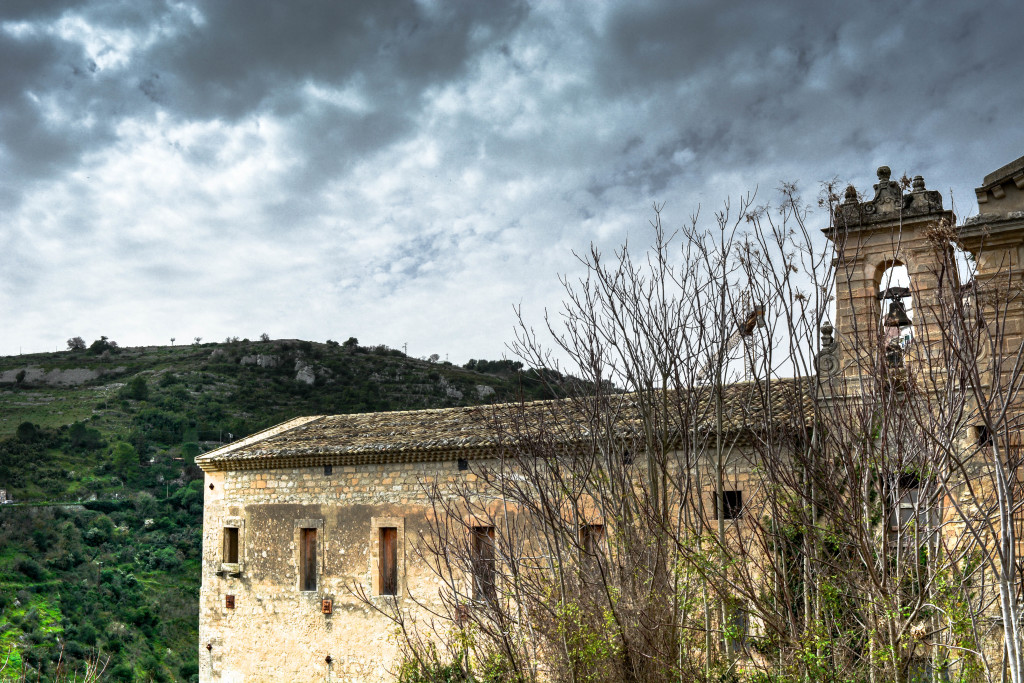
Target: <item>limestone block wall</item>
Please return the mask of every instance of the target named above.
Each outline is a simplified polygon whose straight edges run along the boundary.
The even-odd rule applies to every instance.
[[[352,588],[373,596],[380,590],[376,578],[380,526],[398,529],[398,596],[370,598],[376,602],[396,600],[405,607],[411,606],[410,594],[423,603],[440,606],[434,573],[417,558],[413,547],[425,527],[430,512],[421,483],[474,480],[472,472],[459,470],[456,461],[428,463],[344,466],[301,468],[274,470],[211,472],[206,475],[200,626],[200,680],[206,682],[299,681],[391,681],[397,653],[391,622],[352,595]],[[301,591],[298,579],[302,528],[317,529],[316,591]],[[224,527],[238,528],[238,563],[224,564]],[[322,600],[333,600],[332,614],[323,614]]]

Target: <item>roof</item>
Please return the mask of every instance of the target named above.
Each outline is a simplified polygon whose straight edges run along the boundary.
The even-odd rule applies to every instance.
[[[1021,157],[986,175],[983,180],[981,189],[987,189],[996,184],[1001,183],[1019,174],[1024,168],[1024,156]]]
[[[455,408],[299,417],[196,457],[196,463],[205,471],[396,462],[418,462],[495,457],[501,449],[519,442],[527,428],[550,436],[556,441],[566,444],[586,440],[597,405],[593,396],[580,398]],[[764,412],[775,423],[809,414],[809,398],[797,380],[783,380],[770,383],[739,383],[726,385],[723,398],[724,431],[734,432],[749,429],[751,425],[764,424]],[[613,415],[613,430],[624,440],[643,431],[643,397],[638,394],[615,394],[604,397],[603,412]],[[697,424],[700,429],[713,430],[715,422],[712,386],[690,389],[680,401],[673,396],[669,405],[679,406],[687,424]],[[661,403],[662,393],[647,397]]]

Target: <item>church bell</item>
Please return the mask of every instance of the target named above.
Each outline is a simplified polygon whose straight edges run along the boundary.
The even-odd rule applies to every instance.
[[[884,319],[884,327],[901,328],[911,326],[912,322],[907,315],[903,302],[900,300],[893,300],[890,304],[889,311]]]

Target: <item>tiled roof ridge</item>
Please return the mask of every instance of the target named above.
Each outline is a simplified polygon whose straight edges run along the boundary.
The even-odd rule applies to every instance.
[[[591,395],[565,398],[428,409],[313,416],[294,419],[214,450],[196,459],[198,465],[207,471],[223,469],[247,469],[367,463],[437,461],[464,458],[491,457],[500,450],[502,440],[492,429],[488,419],[505,411],[523,411],[522,415],[533,415],[546,422],[546,429],[561,433],[565,442],[584,437],[587,431],[577,432],[582,423],[570,413],[559,412],[559,407],[595,398]],[[727,408],[730,412],[729,429],[747,430],[745,411],[734,412],[735,402],[752,389],[764,384],[763,380],[725,384]],[[802,382],[796,378],[779,378],[769,382],[778,389],[769,409],[783,418],[798,402],[792,402],[792,390]],[[637,406],[638,392],[607,394],[607,399],[617,402],[628,413]],[[628,436],[632,419],[624,414],[623,436]],[[694,388],[702,393],[714,389],[710,384]],[[463,419],[471,416],[483,416],[479,419]]]

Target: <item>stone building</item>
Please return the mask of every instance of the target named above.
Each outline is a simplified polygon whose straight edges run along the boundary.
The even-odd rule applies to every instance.
[[[392,624],[372,608],[376,604],[441,610],[435,573],[412,548],[433,513],[427,491],[433,484],[473,484],[478,467],[498,464],[499,449],[490,407],[296,418],[196,458],[205,473],[206,488],[200,606],[200,681],[381,681],[394,671],[397,650]],[[835,226],[825,234],[837,247],[836,329],[827,326],[816,364],[824,386],[837,397],[854,396],[871,363],[870,343],[883,323],[879,301],[889,296],[896,316],[905,297],[913,296],[915,345],[903,347],[899,336],[888,340],[897,365],[927,360],[939,335],[929,311],[938,287],[934,231],[955,221],[938,192],[928,190],[918,176],[906,193],[882,166],[872,199],[861,201],[852,187],[837,210]],[[976,256],[976,280],[1016,292],[1009,300],[1008,345],[1024,338],[1024,313],[1021,309],[1019,269],[1024,258],[1024,157],[987,176],[978,191],[980,214],[964,223],[958,245]],[[743,505],[744,486],[754,474],[744,466],[732,470],[722,508]],[[912,284],[909,292],[884,292],[883,274],[894,266],[906,266]],[[794,416],[801,401],[793,399],[800,384],[778,393],[778,420]],[[481,542],[486,544],[487,528],[481,527]],[[544,402],[527,409],[544,412]]]

